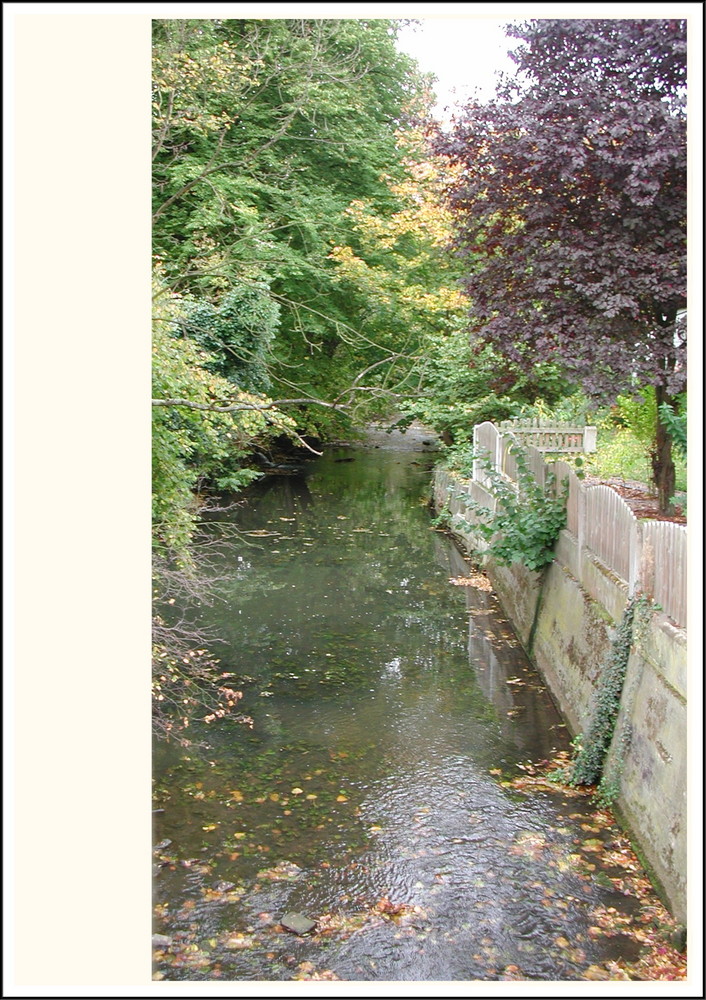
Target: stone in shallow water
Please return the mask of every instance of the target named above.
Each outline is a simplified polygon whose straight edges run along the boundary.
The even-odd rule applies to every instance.
[[[309,919],[302,914],[294,912],[288,912],[280,921],[282,926],[286,929],[299,935],[303,935],[308,933],[315,928],[316,922]]]
[[[213,885],[213,889],[219,892],[226,892],[231,889],[235,888],[235,883],[228,881],[224,880],[220,880]]]

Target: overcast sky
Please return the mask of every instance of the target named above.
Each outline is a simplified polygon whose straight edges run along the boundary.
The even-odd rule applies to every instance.
[[[499,71],[512,72],[514,65],[507,54],[508,49],[518,42],[505,36],[503,27],[509,22],[473,17],[428,17],[420,19],[419,26],[414,25],[401,29],[398,38],[398,47],[416,59],[423,71],[432,73],[439,79],[434,88],[438,99],[436,110],[439,117],[449,117],[443,110],[458,101],[463,102],[475,94],[483,100],[491,98],[495,90],[496,76]]]

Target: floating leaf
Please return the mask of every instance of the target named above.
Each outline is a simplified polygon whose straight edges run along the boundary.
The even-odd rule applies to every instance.
[[[224,942],[224,947],[232,950],[252,948],[255,943],[255,939],[253,936],[239,932],[236,932],[229,935]]]

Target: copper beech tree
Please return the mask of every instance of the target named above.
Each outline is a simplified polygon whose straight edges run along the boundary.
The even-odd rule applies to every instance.
[[[529,370],[539,362],[556,361],[587,394],[605,399],[653,384],[659,408],[685,389],[686,331],[681,314],[686,306],[686,29],[683,20],[549,20],[510,26],[507,34],[522,41],[512,56],[519,70],[488,104],[469,103],[448,132],[438,134],[436,146],[459,170],[449,189],[457,249],[465,260],[464,287],[472,302],[472,327],[477,336]],[[661,508],[666,511],[674,491],[674,467],[664,417],[658,417],[652,449],[653,474]]]

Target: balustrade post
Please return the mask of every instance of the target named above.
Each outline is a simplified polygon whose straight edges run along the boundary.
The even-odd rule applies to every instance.
[[[584,426],[583,431],[583,453],[592,453],[596,451],[597,445],[597,428],[594,426]]]

